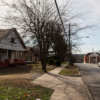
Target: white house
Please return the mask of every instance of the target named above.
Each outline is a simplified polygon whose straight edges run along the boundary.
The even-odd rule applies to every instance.
[[[1,61],[5,61],[5,59],[8,59],[21,58],[23,57],[23,52],[25,51],[26,47],[24,43],[19,34],[15,28],[11,28],[13,29],[0,29],[0,59]]]

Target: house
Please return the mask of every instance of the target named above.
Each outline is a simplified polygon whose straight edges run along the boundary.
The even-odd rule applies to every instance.
[[[27,62],[33,62],[34,60],[34,49],[31,47],[27,47],[25,50],[24,57]]]
[[[24,56],[25,59],[27,63],[28,62],[36,63],[40,61],[40,56],[39,49],[38,48],[28,47],[25,49]]]
[[[34,54],[33,52],[34,57],[33,61],[36,63],[40,61],[40,52],[38,48],[33,48],[34,50]]]
[[[11,28],[13,29],[0,29],[0,61],[4,63],[5,63],[9,62],[6,60],[9,59],[10,63],[12,63],[17,62],[15,60],[16,59],[23,59],[24,58],[23,54],[26,48],[26,47],[22,39],[19,34],[15,28]],[[18,62],[22,61],[20,60],[18,61],[17,61]]]
[[[93,53],[88,53],[85,55],[84,56],[84,63],[96,63],[100,62],[100,54],[95,52]]]

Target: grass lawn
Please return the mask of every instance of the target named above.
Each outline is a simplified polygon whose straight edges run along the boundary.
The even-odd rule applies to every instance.
[[[59,74],[64,75],[78,75],[79,73],[77,69],[77,66],[74,65],[72,66],[73,65],[69,65],[65,67]]]
[[[0,75],[8,75],[21,74],[28,74],[28,73],[32,74],[36,73],[40,73],[44,74],[44,70],[43,72],[41,64],[28,64],[26,65],[21,65],[13,66],[9,66],[4,68],[0,68]],[[50,65],[47,65],[47,71],[50,71],[54,69],[55,68],[57,67],[53,65],[48,66]]]
[[[43,86],[39,86],[32,84],[31,84],[29,79],[3,79],[1,80],[0,81],[0,100],[37,100],[35,99],[49,100],[51,96],[54,91],[54,90],[42,87]]]
[[[23,79],[21,78],[25,79],[25,78],[34,80],[35,79],[44,74],[44,72],[43,72],[41,64],[40,63],[38,64],[31,64],[23,65],[11,66],[3,68],[0,68],[0,80],[3,79],[13,79],[20,78]],[[51,66],[47,65],[47,70],[50,71],[54,69],[55,67],[56,69],[56,66],[50,65]]]
[[[3,68],[0,68],[0,100],[34,100],[38,99],[45,100],[49,100],[51,96],[51,95],[54,91],[54,90],[42,87],[43,86],[39,86],[32,84],[31,85],[31,81],[32,81],[36,78],[45,73],[43,72],[41,64],[40,63],[38,64],[31,64],[23,65],[11,66]],[[52,65],[47,65],[47,70],[50,71],[52,70],[57,67]]]
[[[68,62],[62,62],[62,64],[68,64]]]

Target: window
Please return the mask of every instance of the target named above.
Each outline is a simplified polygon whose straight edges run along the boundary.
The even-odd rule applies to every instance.
[[[14,43],[14,38],[11,38],[11,43]]]
[[[23,59],[23,53],[21,53],[20,56],[21,59]]]

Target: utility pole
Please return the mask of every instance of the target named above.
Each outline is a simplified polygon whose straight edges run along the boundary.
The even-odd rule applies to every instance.
[[[69,66],[70,64],[71,59],[70,54],[70,32],[71,34],[70,26],[70,22],[69,25]]]

